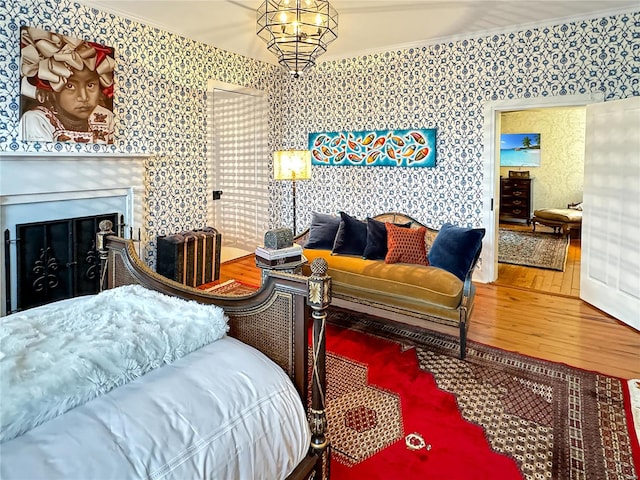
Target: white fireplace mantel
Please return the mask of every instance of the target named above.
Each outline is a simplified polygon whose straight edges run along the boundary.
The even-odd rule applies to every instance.
[[[91,152],[93,153],[79,151],[75,152],[69,151],[17,151],[13,152],[7,151],[0,151],[0,161],[4,158],[33,157],[65,157],[76,158],[80,157],[84,158],[91,157],[116,157],[126,159],[135,158],[133,157],[147,158],[154,155],[150,153],[131,153],[114,151],[112,152]]]
[[[118,187],[125,185],[134,186],[142,186],[144,179],[144,159],[150,157],[119,155],[60,155],[53,155],[48,153],[39,155],[11,155],[4,153],[0,157],[0,196],[30,193],[91,190]]]

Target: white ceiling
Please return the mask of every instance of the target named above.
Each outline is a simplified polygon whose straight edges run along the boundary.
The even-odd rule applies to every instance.
[[[339,15],[338,39],[329,45],[327,52],[317,62],[341,58],[348,58],[370,53],[472,37],[478,34],[490,34],[511,31],[537,23],[548,25],[569,21],[593,18],[606,14],[613,14],[640,10],[640,2],[635,0],[467,0],[330,0]],[[261,0],[78,0],[83,4],[196,40],[226,50],[271,63],[277,63],[275,56],[267,51],[266,44],[256,36],[256,9],[261,5]]]

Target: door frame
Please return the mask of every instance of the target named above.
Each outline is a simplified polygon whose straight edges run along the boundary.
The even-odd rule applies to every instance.
[[[218,90],[265,99],[268,104],[268,94],[266,91],[211,79],[207,81],[207,119],[212,121],[207,123],[206,137],[207,139],[206,149],[207,153],[207,204],[206,217],[208,225],[215,225],[215,218],[219,216],[219,201],[213,200],[212,193],[218,186],[216,185],[218,181],[214,155],[215,151],[214,146],[213,98],[216,90]],[[221,263],[253,253],[253,250],[248,250],[234,246],[224,245],[224,239],[221,248]]]
[[[510,99],[487,102],[484,106],[483,142],[484,146],[483,157],[483,172],[482,195],[483,202],[482,217],[482,224],[486,231],[483,241],[482,254],[473,279],[481,283],[490,283],[497,280],[498,272],[498,226],[499,186],[500,168],[499,164],[500,114],[506,111],[556,107],[583,106],[604,101],[604,93],[599,91],[586,94]]]

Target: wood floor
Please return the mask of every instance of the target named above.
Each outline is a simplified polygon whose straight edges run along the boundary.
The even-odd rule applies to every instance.
[[[485,344],[512,351],[622,378],[640,378],[640,333],[587,304],[563,287],[564,278],[559,281],[553,273],[541,272],[530,273],[523,270],[541,270],[515,267],[499,274],[499,281],[494,284],[477,284],[476,303],[469,330],[469,339]],[[221,265],[221,281],[234,279],[253,285],[260,285],[260,270],[256,268],[253,255]],[[579,271],[575,282],[570,291],[574,292],[579,286]],[[578,261],[570,275],[573,283]],[[565,274],[569,276],[569,260]],[[579,259],[579,241],[576,252]],[[513,280],[514,285],[506,285]]]
[[[550,293],[579,297],[580,289],[580,274],[581,242],[579,238],[571,238],[564,271],[559,271],[498,263],[498,278],[495,284],[500,285],[525,288]],[[524,225],[510,224],[500,224],[500,228],[505,228],[524,231],[532,231],[532,227]],[[553,232],[553,228],[538,225],[535,231],[548,232]]]

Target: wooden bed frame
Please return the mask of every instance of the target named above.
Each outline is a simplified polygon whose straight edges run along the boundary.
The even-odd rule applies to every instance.
[[[154,272],[143,263],[136,254],[133,242],[113,235],[111,221],[102,221],[97,238],[97,246],[101,259],[101,289],[113,288],[118,286],[136,284],[170,295],[222,307],[229,319],[230,335],[258,349],[283,368],[292,380],[304,405],[307,405],[311,385],[311,401],[308,415],[312,437],[308,455],[286,479],[329,479],[329,444],[326,434],[327,422],[325,412],[325,330],[326,310],[331,300],[331,280],[326,274],[328,267],[326,261],[314,261],[311,267],[312,273],[309,277],[284,273],[269,272],[261,288],[254,294],[242,297],[219,296],[172,281]],[[308,358],[309,341],[308,330],[309,322],[313,322],[311,369]]]

